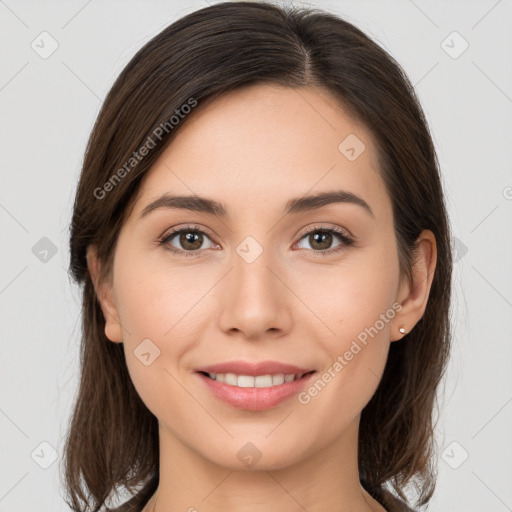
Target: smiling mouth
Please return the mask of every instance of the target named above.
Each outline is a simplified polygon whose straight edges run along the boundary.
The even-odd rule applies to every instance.
[[[230,386],[242,388],[269,388],[279,386],[285,383],[293,382],[301,379],[315,372],[314,370],[308,372],[296,374],[288,374],[278,373],[255,376],[243,375],[239,375],[232,373],[211,373],[203,371],[197,372],[212,380],[223,383]]]

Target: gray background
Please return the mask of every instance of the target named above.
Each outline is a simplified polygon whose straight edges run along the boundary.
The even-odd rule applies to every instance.
[[[61,451],[78,378],[79,294],[68,278],[68,228],[73,196],[86,142],[102,101],[115,78],[140,46],[177,18],[208,3],[204,1],[31,1],[0,0],[0,153],[1,157],[0,222],[2,249],[0,271],[0,512],[52,512],[68,510],[62,499],[58,474]],[[367,1],[309,2],[342,15],[372,36],[399,61],[413,81],[430,123],[440,161],[457,250],[454,278],[454,348],[437,430],[440,471],[437,492],[429,510],[444,512],[503,512],[512,509],[512,388],[509,368],[512,362],[512,171],[512,1],[427,1],[423,0]],[[59,47],[44,59],[40,53],[51,50],[54,39]]]

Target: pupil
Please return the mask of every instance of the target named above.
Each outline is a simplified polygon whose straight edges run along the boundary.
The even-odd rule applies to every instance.
[[[192,250],[200,248],[202,244],[202,242],[199,237],[201,237],[199,233],[190,232],[182,233],[180,241],[181,242],[183,247],[187,248],[187,243],[188,244],[190,244],[189,247]],[[191,248],[190,246],[191,244],[193,246]],[[198,240],[199,238],[199,244],[198,242],[197,244]],[[194,240],[195,238],[195,242],[194,244]]]
[[[320,249],[325,249],[330,247],[332,235],[330,233],[326,232],[317,232],[317,233],[313,235],[314,242],[316,243],[320,243],[321,247],[318,248]]]

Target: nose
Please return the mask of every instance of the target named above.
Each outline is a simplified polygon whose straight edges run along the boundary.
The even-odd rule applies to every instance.
[[[254,340],[270,336],[281,337],[290,331],[292,324],[292,316],[291,311],[293,295],[285,285],[286,279],[276,262],[271,258],[270,251],[264,251],[254,261],[248,260],[236,253],[233,258],[233,266],[230,272],[225,277],[218,292],[219,320],[219,326],[222,331],[231,335],[236,334],[247,339]]]

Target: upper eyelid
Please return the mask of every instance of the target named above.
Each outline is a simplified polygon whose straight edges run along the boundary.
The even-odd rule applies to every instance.
[[[322,231],[320,230],[332,231],[337,234],[342,234],[348,238],[354,238],[351,232],[346,229],[339,226],[329,225],[326,223],[319,223],[318,225],[314,225],[303,229],[299,231],[298,236],[302,238],[305,235],[315,231]]]
[[[182,232],[191,231],[195,231],[202,232],[212,238],[216,238],[207,228],[190,225],[174,228],[165,231],[164,234],[159,237],[160,240],[167,239],[171,236],[173,237]]]

